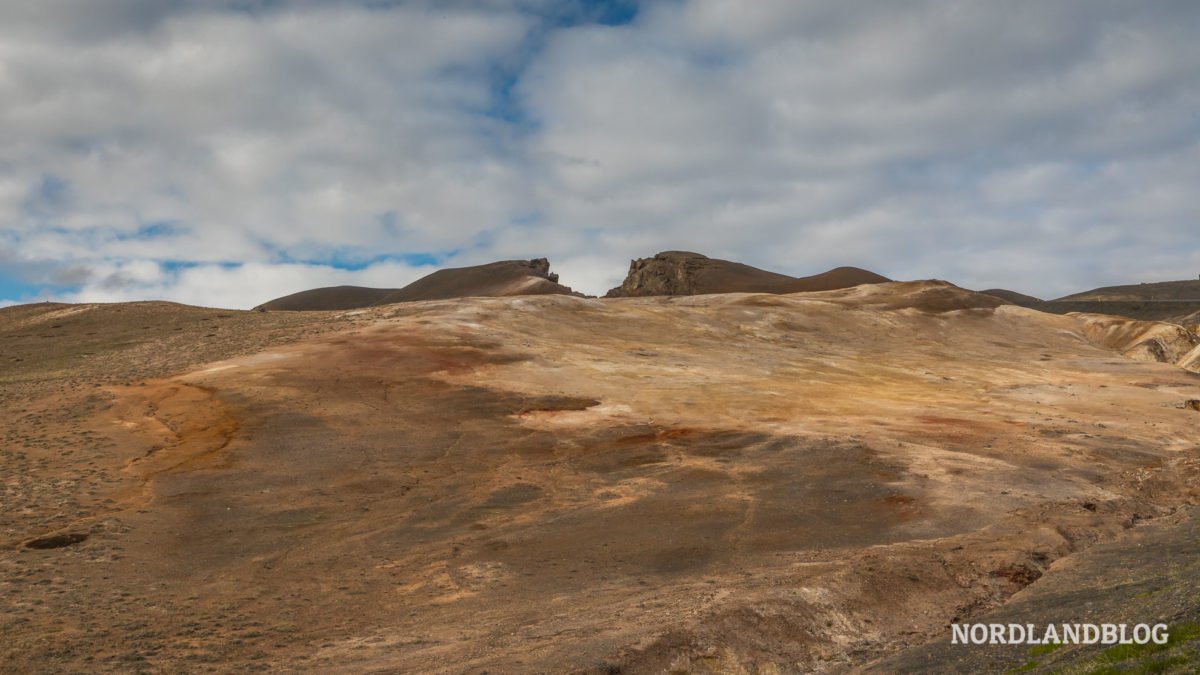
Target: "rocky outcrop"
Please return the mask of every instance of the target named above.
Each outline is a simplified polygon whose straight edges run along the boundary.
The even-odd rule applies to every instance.
[[[1189,371],[1200,373],[1200,344],[1177,362],[1177,365]]]
[[[697,295],[724,293],[787,293],[832,290],[851,287],[863,284],[888,282],[887,278],[869,271],[851,267],[840,267],[818,275],[799,278],[772,272],[735,262],[711,258],[697,253],[684,251],[666,251],[649,258],[632,260],[626,279],[620,286],[610,290],[605,297],[623,297]]]
[[[1092,343],[1117,351],[1130,358],[1142,361],[1169,363],[1200,373],[1200,337],[1183,327],[1172,323],[1130,320],[1120,317],[1091,314],[1074,314],[1083,321],[1085,334]]]

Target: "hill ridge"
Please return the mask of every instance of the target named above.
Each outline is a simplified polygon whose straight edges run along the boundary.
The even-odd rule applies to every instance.
[[[701,295],[742,292],[786,293],[834,290],[866,284],[887,282],[892,280],[867,270],[847,266],[837,267],[823,273],[806,277],[795,277],[765,270],[741,263],[708,257],[702,254],[686,251],[663,251],[651,257],[632,260],[626,277],[620,286],[610,289],[605,297],[637,297],[663,295]]]
[[[383,289],[344,285],[311,289],[273,299],[255,307],[255,311],[300,311],[345,310],[397,303],[469,297],[496,297],[516,295],[566,294],[579,295],[570,288],[558,283],[559,275],[550,271],[550,263],[545,257],[526,260],[509,260],[464,267],[439,269],[399,289]]]

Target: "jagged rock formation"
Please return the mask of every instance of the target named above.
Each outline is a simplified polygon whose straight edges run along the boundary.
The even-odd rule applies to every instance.
[[[496,297],[522,295],[566,294],[581,295],[558,283],[558,274],[549,272],[550,264],[544,257],[539,259],[502,261],[476,266],[438,270],[400,289],[381,289],[347,286],[321,288],[304,291],[269,301],[254,309],[262,311],[279,311],[343,310],[405,302],[445,299],[463,297]]]
[[[682,251],[666,251],[651,257],[631,261],[629,272],[621,286],[611,289],[605,297],[626,297],[692,295],[744,292],[765,293],[788,293],[832,290],[889,281],[886,277],[854,267],[840,267],[818,275],[800,278],[771,272],[740,263],[710,258],[697,253]]]

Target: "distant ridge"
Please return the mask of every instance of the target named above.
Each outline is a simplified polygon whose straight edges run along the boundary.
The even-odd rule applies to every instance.
[[[1016,305],[1030,307],[1041,304],[1044,301],[1036,297],[1005,289],[992,288],[978,292],[1006,300]]]
[[[1051,300],[1044,300],[1005,289],[989,289],[980,292],[1004,299],[1017,305],[1049,313],[1062,314],[1078,313],[1117,316],[1135,320],[1168,322],[1188,327],[1194,331],[1200,328],[1200,281],[1182,280],[1104,287],[1078,293]]]
[[[868,284],[888,282],[890,279],[866,270],[853,267],[839,267],[817,275],[799,278],[764,270],[740,263],[712,258],[697,253],[684,251],[666,251],[649,258],[633,260],[626,278],[620,286],[609,290],[605,297],[630,297],[672,295],[696,295],[744,292],[767,293],[788,293],[833,290]]]
[[[1188,301],[1200,303],[1200,280],[1171,281],[1103,287],[1059,298],[1054,302],[1091,301],[1168,301],[1181,302]]]
[[[396,303],[464,297],[563,294],[579,295],[566,286],[559,284],[557,274],[549,272],[550,265],[546,258],[528,260],[501,261],[482,265],[438,270],[400,289],[381,289],[350,286],[325,287],[303,291],[271,300],[255,308],[260,311],[307,311],[352,309]]]

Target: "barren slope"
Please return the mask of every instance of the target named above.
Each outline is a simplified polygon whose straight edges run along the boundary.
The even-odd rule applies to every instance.
[[[192,347],[213,340],[190,328],[172,343],[163,317],[147,322],[158,366],[140,366],[138,345],[107,352],[109,360],[69,373],[49,365],[63,346],[34,340],[30,326],[0,324],[0,339],[22,344],[25,371],[5,382],[4,490],[0,591],[11,610],[0,617],[0,663],[10,670],[275,670],[438,672],[624,672],[842,669],[946,634],[946,622],[986,613],[1070,555],[1195,500],[1198,376],[1170,365],[1128,359],[1100,345],[1084,318],[1047,315],[936,282],[879,284],[815,294],[605,299],[547,296],[425,302],[311,316],[268,346],[280,315],[243,313],[228,359],[196,364]]]

